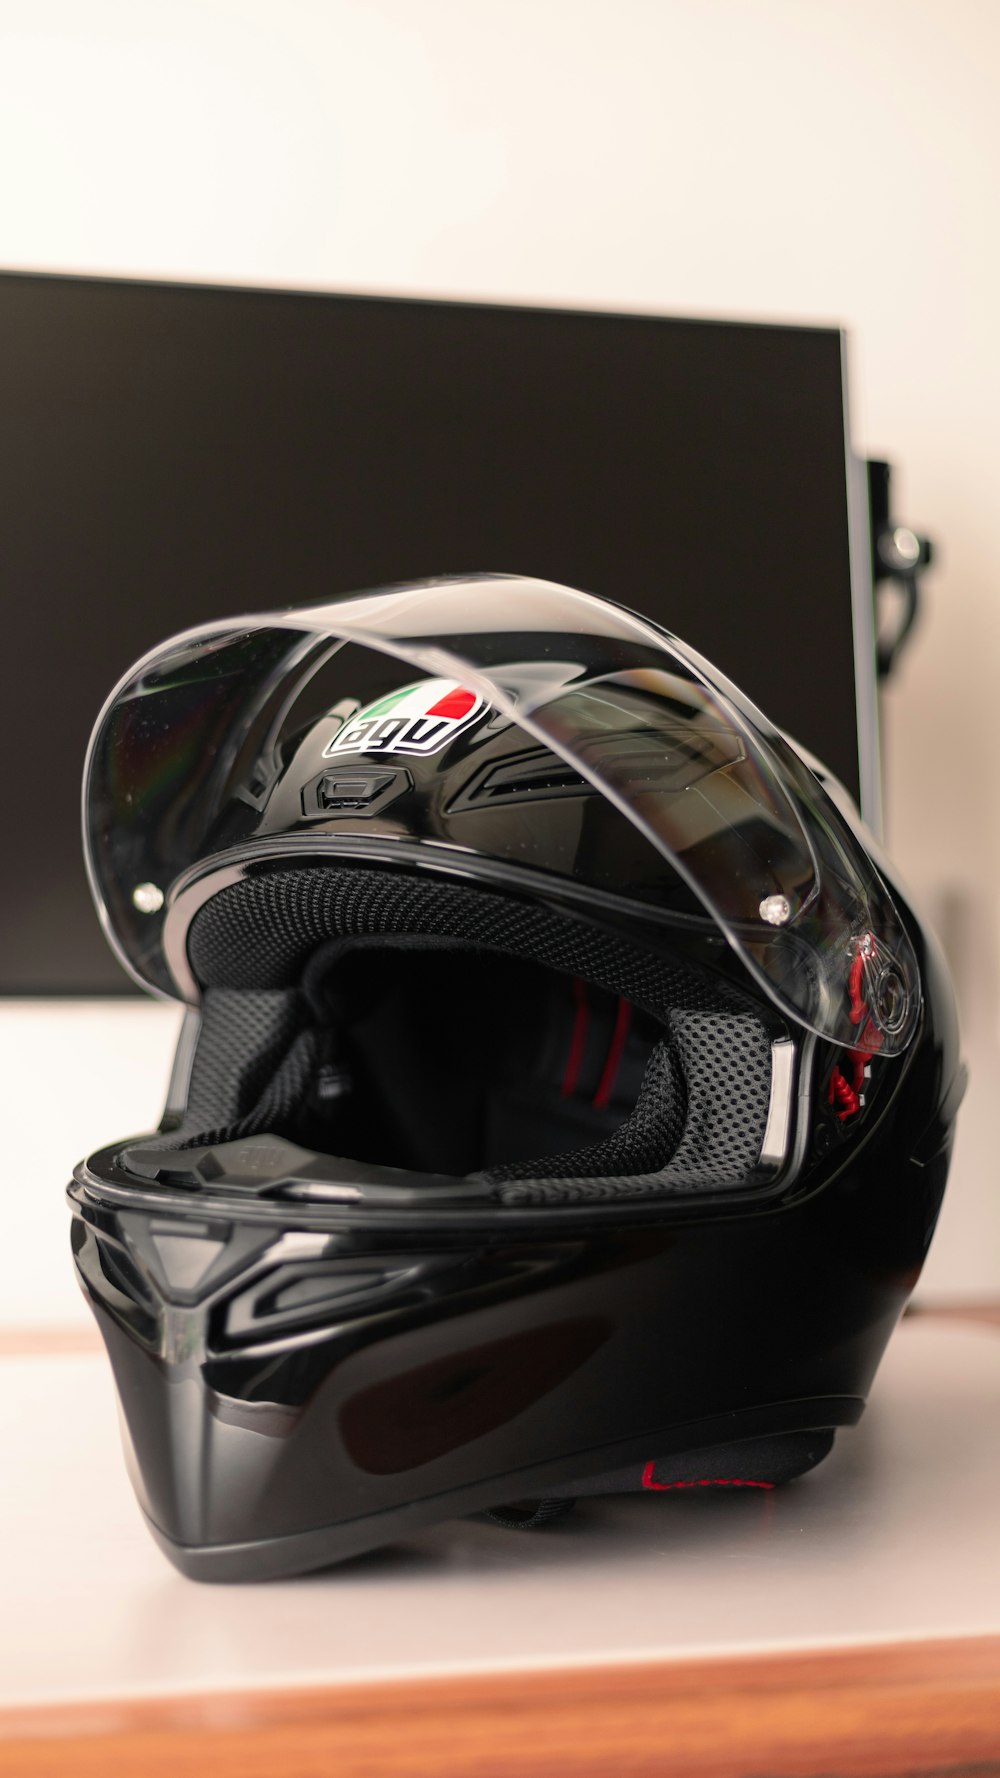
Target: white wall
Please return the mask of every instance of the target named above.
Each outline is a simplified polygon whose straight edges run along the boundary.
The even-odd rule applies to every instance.
[[[926,1279],[929,1291],[982,1293],[1000,1284],[1000,1197],[995,1186],[993,1104],[1000,1091],[998,974],[1000,825],[995,775],[1000,619],[993,592],[1000,570],[1000,249],[998,245],[1000,9],[976,0],[418,0],[0,0],[0,263],[650,307],[676,312],[844,321],[853,332],[856,441],[898,463],[898,508],[942,543],[923,628],[886,705],[890,840],[907,876],[939,919],[960,973],[974,1086],[966,1108],[954,1185]]]

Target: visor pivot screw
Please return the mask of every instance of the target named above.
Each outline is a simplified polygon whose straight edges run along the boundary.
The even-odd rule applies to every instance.
[[[788,921],[791,914],[791,906],[788,898],[781,894],[772,894],[762,899],[759,905],[759,913],[762,920],[771,926],[784,926]]]
[[[133,890],[131,899],[136,909],[143,914],[151,915],[160,911],[164,902],[164,893],[155,883],[145,882],[136,886]]]

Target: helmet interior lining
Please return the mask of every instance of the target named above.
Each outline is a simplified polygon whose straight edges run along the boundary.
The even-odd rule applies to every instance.
[[[204,1013],[186,1114],[171,1140],[189,1146],[268,1131],[330,1155],[417,1172],[483,1179],[503,1203],[526,1204],[725,1188],[750,1181],[760,1151],[770,1090],[770,1037],[752,1003],[720,980],[549,907],[435,879],[356,868],[272,872],[223,888],[200,909],[191,931],[190,955],[204,983]]]

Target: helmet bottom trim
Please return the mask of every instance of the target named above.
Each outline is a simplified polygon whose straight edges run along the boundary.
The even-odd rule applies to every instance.
[[[775,1487],[802,1475],[828,1454],[836,1429],[857,1424],[865,1404],[857,1397],[820,1397],[735,1413],[662,1434],[588,1452],[502,1476],[484,1478],[468,1486],[341,1522],[279,1537],[236,1543],[205,1545],[184,1544],[172,1538],[143,1510],[151,1534],[175,1567],[188,1578],[210,1583],[253,1582],[290,1577],[334,1565],[450,1519],[492,1512],[499,1501],[615,1492],[613,1480],[638,1468],[642,1476],[653,1463],[653,1483],[639,1482],[641,1487],[658,1492],[660,1480],[676,1471],[682,1479],[707,1464],[723,1471],[706,1479],[724,1483],[726,1463],[738,1463],[750,1473],[771,1467]],[[673,1455],[658,1462],[649,1453],[672,1447]],[[787,1459],[781,1460],[782,1441],[790,1435]],[[589,1469],[592,1481],[568,1480]]]

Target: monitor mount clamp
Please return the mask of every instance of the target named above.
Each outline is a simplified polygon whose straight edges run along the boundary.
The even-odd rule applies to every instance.
[[[921,574],[934,558],[931,540],[892,519],[890,494],[891,466],[883,460],[870,459],[866,462],[870,510],[872,579],[876,600],[876,661],[879,680],[888,678],[895,666],[900,650],[912,631],[919,612]],[[885,603],[879,596],[882,590],[894,588],[902,597],[891,602],[899,608],[889,629],[879,625],[880,607]]]

